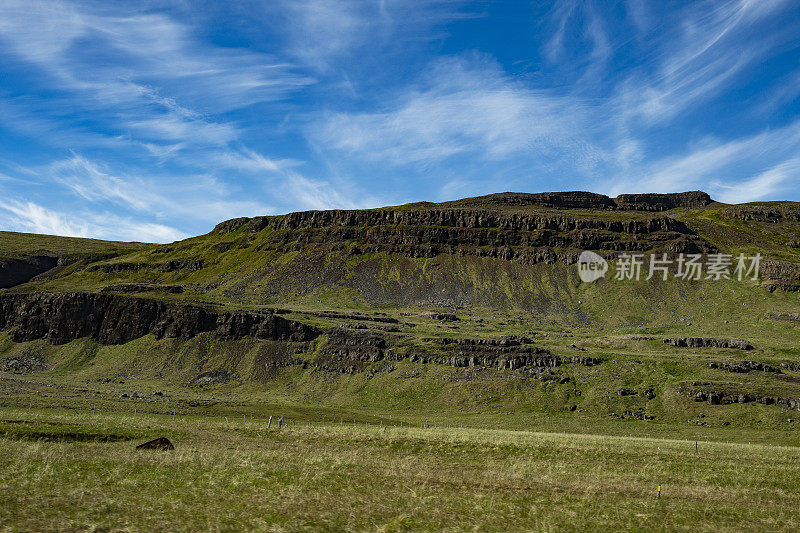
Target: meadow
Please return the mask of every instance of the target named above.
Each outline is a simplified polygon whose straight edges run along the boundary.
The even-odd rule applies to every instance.
[[[338,420],[294,420],[278,428],[277,419],[192,415],[90,411],[0,406],[0,531],[157,531],[308,530],[425,531],[498,530],[797,531],[800,526],[800,448],[743,442],[719,442],[558,432],[515,431],[466,427],[428,427],[420,421],[400,427],[386,420],[376,424]],[[165,435],[175,444],[175,451],[137,451],[134,445]]]

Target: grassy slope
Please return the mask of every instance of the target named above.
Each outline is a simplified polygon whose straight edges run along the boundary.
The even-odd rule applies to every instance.
[[[183,295],[144,294],[148,297],[217,302],[231,308],[278,306],[291,310],[287,317],[327,327],[349,321],[308,315],[319,310],[354,310],[396,317],[404,340],[417,350],[430,349],[430,337],[492,337],[510,333],[535,335],[536,344],[562,356],[591,355],[605,360],[598,366],[563,365],[554,371],[568,383],[521,380],[509,373],[397,362],[391,373],[335,375],[295,366],[267,374],[257,363],[259,355],[283,348],[265,341],[222,342],[204,334],[184,343],[147,336],[122,346],[100,346],[87,338],[57,347],[42,341],[15,343],[0,334],[0,358],[37,354],[49,370],[28,375],[0,375],[0,521],[27,530],[125,528],[140,530],[275,528],[382,529],[591,529],[796,530],[798,428],[797,413],[756,403],[718,406],[691,401],[680,389],[692,380],[746,392],[800,397],[800,372],[732,374],[706,367],[709,361],[752,359],[773,364],[800,360],[800,322],[776,319],[781,313],[800,312],[800,294],[766,290],[756,283],[658,282],[580,284],[572,266],[522,264],[474,257],[413,259],[386,254],[350,255],[319,248],[281,254],[257,249],[282,235],[268,230],[252,235],[241,229],[233,234],[200,236],[168,246],[145,246],[104,262],[149,263],[154,267],[115,275],[68,266],[54,278],[36,281],[17,290],[95,290],[121,282],[179,283],[187,289]],[[758,251],[777,259],[800,263],[799,251],[786,244],[799,238],[797,224],[740,223],[726,214],[726,205],[673,213],[725,251]],[[660,340],[672,334],[745,338],[756,346],[755,351],[674,349]],[[141,440],[167,434],[179,447],[174,454],[143,454],[131,450],[133,441],[95,442],[100,434]],[[412,301],[427,294],[472,304],[455,310],[461,320],[444,324],[424,315],[436,302],[420,307]],[[207,266],[198,272],[163,272],[158,266],[168,260],[200,260]],[[265,431],[266,419],[280,414],[303,422],[290,432]],[[188,386],[199,374],[211,371],[229,372],[231,380],[217,385]],[[636,409],[656,418],[652,421],[611,418]],[[378,428],[401,421],[405,425],[433,424],[435,429]],[[340,420],[358,421],[358,428],[337,426]],[[664,484],[664,498],[653,497],[658,482]],[[701,440],[701,455],[694,455],[694,440]],[[638,391],[634,396],[619,395],[622,388]],[[224,254],[213,246],[233,243]],[[301,358],[315,358],[313,345]],[[652,388],[652,400],[641,393]]]
[[[311,371],[288,370],[277,376],[263,377],[254,370],[257,354],[274,348],[253,342],[222,344],[204,337],[181,344],[147,338],[119,347],[99,347],[86,340],[55,348],[43,343],[0,343],[0,355],[6,357],[36,350],[46,355],[51,371],[40,376],[67,384],[76,380],[97,384],[97,380],[127,375],[128,386],[111,385],[108,392],[169,385],[178,391],[203,372],[223,370],[236,378],[207,395],[221,394],[247,402],[310,403],[329,408],[416,410],[421,405],[445,412],[514,412],[555,415],[574,405],[581,417],[605,418],[635,408],[674,423],[771,427],[788,431],[796,426],[781,408],[748,405],[710,406],[693,402],[679,393],[683,383],[705,380],[720,388],[800,398],[800,377],[789,371],[778,377],[765,373],[734,374],[707,368],[707,361],[753,359],[774,364],[800,360],[800,322],[775,319],[782,313],[800,311],[800,294],[780,292],[770,293],[753,282],[602,282],[581,285],[571,265],[527,265],[488,258],[443,256],[420,260],[388,254],[347,255],[318,246],[282,254],[263,248],[282,236],[270,229],[252,235],[243,228],[231,234],[200,236],[166,246],[148,246],[102,263],[142,263],[154,266],[136,271],[110,274],[68,267],[56,277],[29,284],[24,290],[95,290],[119,282],[179,283],[188,288],[184,294],[146,296],[194,301],[214,301],[233,308],[279,305],[292,311],[287,317],[326,327],[342,323],[342,319],[328,319],[305,314],[325,309],[356,310],[396,317],[408,350],[428,350],[430,337],[486,337],[513,334],[535,335],[536,344],[563,356],[590,355],[604,358],[604,364],[590,369],[570,364],[557,372],[571,380],[569,384],[511,381],[503,375],[493,380],[455,369],[402,363],[390,374],[323,377]],[[756,229],[746,235],[727,213],[732,207],[715,204],[704,209],[673,212],[716,244],[728,242],[730,251],[758,249],[768,256],[794,259],[799,251],[785,245],[797,232],[796,224],[779,224],[765,230],[762,223],[747,222]],[[679,349],[665,346],[660,339],[673,335],[745,338],[756,346],[756,351]],[[413,302],[428,295],[472,304],[457,311],[460,321],[446,325],[429,318]],[[168,260],[204,260],[205,268],[195,272],[163,272],[158,266]],[[619,396],[622,388],[656,389],[657,399]],[[655,340],[631,341],[630,335],[650,335]],[[527,422],[504,419],[511,427],[524,427]],[[573,343],[586,349],[583,353],[567,347]],[[231,244],[226,252],[214,247],[223,243]],[[313,348],[302,357],[313,359]]]
[[[82,238],[0,231],[0,256],[21,255],[46,251],[58,255],[78,255],[113,250],[131,250],[143,247],[145,243],[110,241]]]

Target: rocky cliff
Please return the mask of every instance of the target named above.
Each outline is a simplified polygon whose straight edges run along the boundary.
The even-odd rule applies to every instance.
[[[430,257],[440,254],[474,255],[529,262],[575,261],[579,250],[639,251],[652,250],[693,253],[714,251],[713,247],[683,223],[669,216],[651,213],[681,206],[701,206],[711,201],[707,194],[698,192],[656,195],[623,195],[615,199],[592,193],[573,192],[532,194],[504,193],[446,203],[365,210],[333,210],[296,212],[283,215],[233,219],[218,224],[212,233],[225,235],[243,228],[251,234],[269,230],[272,236],[263,248],[283,252],[299,250],[310,244],[357,243],[349,251],[356,254],[378,252],[398,253],[410,257]],[[633,214],[624,217],[576,212],[570,209],[582,209],[599,211],[628,210]],[[527,206],[554,208],[549,210],[525,210]],[[222,243],[228,250],[235,243]]]
[[[102,344],[122,344],[151,333],[157,338],[190,338],[200,333],[209,331],[224,339],[236,340],[246,337],[293,342],[314,340],[320,333],[316,328],[281,317],[270,311],[219,311],[201,306],[170,303],[157,300],[107,294],[81,293],[50,294],[36,293],[32,294],[0,294],[0,330],[12,329],[11,338],[17,342],[46,339],[55,344],[63,344],[79,338],[90,337]]]
[[[59,258],[51,255],[23,255],[21,256],[0,258],[0,289],[5,288],[9,288],[27,282],[36,276],[52,269],[58,265]]]

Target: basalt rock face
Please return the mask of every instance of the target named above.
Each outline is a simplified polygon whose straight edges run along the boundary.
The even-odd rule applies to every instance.
[[[679,231],[685,229],[683,225],[656,228],[652,225],[671,224],[662,217],[653,222],[636,225],[636,221],[617,221],[582,219],[571,216],[567,213],[543,215],[523,209],[532,206],[556,209],[643,211],[661,211],[682,207],[700,207],[713,203],[708,194],[700,191],[665,194],[625,194],[613,199],[607,196],[588,192],[528,193],[501,193],[418,207],[387,208],[371,210],[331,210],[298,212],[275,216],[241,217],[222,222],[213,229],[214,233],[230,233],[246,225],[249,231],[256,232],[268,227],[278,229],[319,228],[333,226],[437,226],[467,228],[493,228],[530,231],[545,229],[563,231],[579,229],[604,229],[611,231],[634,233],[647,233],[657,229]]]
[[[759,371],[778,374],[782,373],[780,368],[764,363],[755,361],[743,360],[744,361],[732,362],[723,361],[721,362],[714,361],[707,363],[708,368],[718,369],[729,372],[738,373],[747,373],[751,371]]]
[[[321,333],[314,327],[288,320],[268,311],[260,312],[220,312],[200,306],[173,304],[155,300],[107,294],[81,293],[49,294],[38,293],[0,295],[0,330],[12,329],[11,338],[16,342],[47,339],[54,344],[63,344],[79,338],[90,337],[103,344],[122,344],[151,333],[157,338],[177,338],[186,339],[207,331],[213,332],[221,338],[233,340],[249,337],[263,339],[289,341],[311,341]]]
[[[755,347],[745,340],[737,339],[723,339],[695,337],[680,337],[678,338],[670,338],[664,339],[664,343],[670,344],[676,347],[703,348],[728,348],[746,350],[751,350]]]
[[[115,292],[122,293],[136,293],[153,292],[169,294],[178,294],[184,292],[184,288],[179,285],[165,285],[141,283],[128,283],[126,284],[111,285],[103,288],[100,292],[107,293],[111,293]]]
[[[607,211],[620,208],[616,201],[601,195],[582,193],[543,193],[535,196],[508,193],[423,207],[388,208],[373,210],[335,210],[298,212],[285,215],[234,219],[218,224],[213,231],[220,235],[244,228],[252,234],[267,229],[272,231],[269,242],[260,248],[284,252],[300,250],[311,244],[337,245],[353,254],[384,252],[401,254],[410,257],[433,257],[440,254],[471,255],[532,263],[575,262],[580,250],[636,251],[657,250],[668,252],[700,253],[715,251],[713,247],[683,223],[669,216],[642,212],[628,217],[591,216],[566,210],[525,210],[528,205],[570,209],[580,208]],[[704,203],[697,193],[681,193],[676,195],[627,195],[623,205],[635,206],[641,211],[656,211],[686,204]]]
[[[678,208],[696,208],[703,207],[713,202],[707,193],[700,191],[691,191],[690,192],[663,194],[647,193],[649,194],[624,194],[617,196],[615,200],[616,208],[620,210],[645,211],[663,211]]]
[[[58,257],[47,255],[28,255],[24,256],[0,258],[0,289],[13,287],[28,282],[34,277],[56,267],[59,261]]]
[[[533,346],[529,338],[510,336],[494,339],[426,339],[437,345],[433,349],[405,348],[395,339],[372,332],[356,332],[342,328],[335,328],[328,331],[328,340],[322,351],[322,358],[316,362],[318,367],[327,370],[339,369],[346,373],[355,373],[365,370],[371,362],[408,360],[413,363],[436,364],[454,367],[475,367],[506,370],[553,368],[566,364],[593,366],[601,363],[601,359],[590,357],[560,357],[541,347]]]
[[[796,205],[737,205],[728,208],[722,213],[727,217],[744,221],[751,221],[769,223],[777,223],[786,221],[791,222],[796,222],[800,221],[800,206]]]
[[[613,198],[600,194],[582,191],[569,191],[567,192],[553,192],[529,194],[523,193],[500,193],[449,202],[440,205],[456,207],[478,207],[488,205],[495,205],[521,207],[528,206],[537,206],[561,209],[589,209],[639,211],[662,211],[680,207],[693,208],[709,205],[713,201],[707,193],[700,191],[692,191],[679,193],[659,194],[655,193],[639,194],[624,194]]]
[[[779,396],[732,390],[722,388],[711,383],[693,382],[682,387],[684,393],[691,399],[697,402],[707,402],[713,405],[724,405],[738,403],[742,404],[747,403],[759,403],[765,405],[773,405],[787,409],[800,410],[800,398]]]

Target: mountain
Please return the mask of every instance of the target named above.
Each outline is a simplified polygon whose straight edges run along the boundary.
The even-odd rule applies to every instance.
[[[311,211],[223,221],[209,233],[163,246],[2,233],[0,242],[0,331],[0,370],[30,379],[68,385],[88,382],[108,391],[133,387],[219,397],[355,408],[517,412],[710,424],[738,424],[785,428],[800,398],[800,203],[768,202],[731,205],[715,202],[703,191],[670,194],[626,194],[613,198],[588,192],[502,193],[441,203],[424,202],[375,209]],[[673,262],[666,277],[615,280],[620,260],[632,254],[676,259],[699,253],[704,261],[723,256],[732,261],[729,279],[678,279]],[[611,265],[606,276],[592,283],[581,282],[576,264],[583,250],[595,251]],[[733,273],[738,256],[760,258],[758,279]]]

